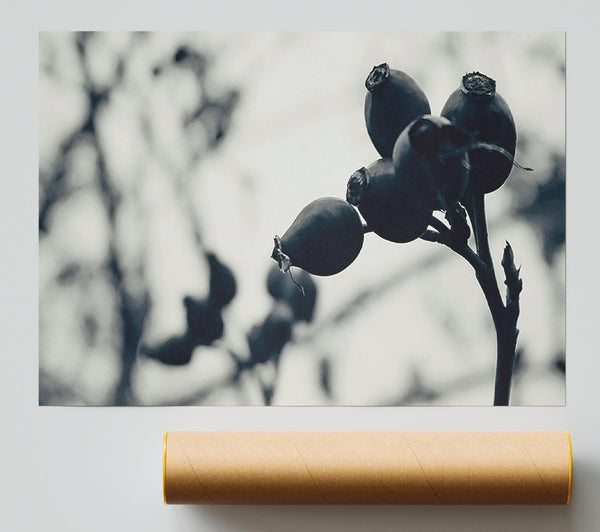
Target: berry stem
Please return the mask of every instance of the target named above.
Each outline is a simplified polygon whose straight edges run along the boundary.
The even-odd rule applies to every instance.
[[[256,372],[256,377],[263,397],[264,405],[267,406],[271,406],[273,401],[274,396],[279,375],[279,362],[278,358],[270,361],[274,373],[269,380],[271,382],[265,382],[259,371]]]
[[[427,230],[420,238],[427,241],[440,243],[445,245],[462,257],[473,267],[476,273],[479,272],[483,273],[486,268],[485,264],[475,252],[468,245],[465,241],[455,237],[455,231],[449,228],[440,220],[433,215],[429,225],[437,230],[435,231]]]
[[[142,298],[136,298],[127,287],[127,274],[122,256],[119,251],[117,233],[121,197],[112,184],[106,152],[97,124],[99,114],[104,103],[113,91],[118,88],[120,80],[116,80],[113,86],[101,91],[95,87],[90,74],[87,41],[84,33],[77,33],[77,55],[84,81],[84,87],[89,105],[87,117],[81,131],[90,135],[91,142],[97,156],[97,164],[96,181],[104,207],[110,231],[106,264],[106,269],[117,301],[121,332],[120,352],[121,366],[111,404],[118,405],[131,405],[137,402],[131,386],[133,370],[147,312],[148,294],[146,290]]]
[[[449,234],[451,229],[447,227],[444,223],[444,222],[432,215],[429,225],[434,228],[442,234]]]
[[[504,306],[498,287],[489,245],[487,225],[485,209],[484,193],[476,193],[470,198],[471,208],[470,216],[472,215],[471,221],[475,235],[477,254],[486,267],[476,270],[476,275],[479,283],[484,293],[497,331],[501,323]]]
[[[485,207],[485,198],[483,193],[475,193],[466,201],[467,209],[475,235],[478,256],[485,265],[485,268],[475,269],[476,277],[484,294],[492,317],[496,332],[497,351],[494,402],[494,406],[508,406],[509,402],[518,331],[516,325],[519,312],[518,300],[522,285],[515,267],[511,247],[507,244],[502,263],[505,273],[507,288],[507,305],[505,306],[499,290],[495,274],[489,245]]]
[[[469,262],[475,271],[476,278],[484,294],[496,331],[497,355],[494,400],[494,406],[508,406],[509,402],[518,331],[516,326],[519,313],[519,296],[522,289],[522,281],[515,265],[512,249],[507,241],[502,261],[507,289],[505,304],[500,293],[494,269],[489,245],[485,209],[484,194],[477,193],[464,199],[464,204],[471,222],[475,239],[477,253],[468,244],[464,229],[460,224],[453,224],[450,229],[439,219],[432,217],[430,224],[436,231],[428,230],[420,238],[432,242],[437,242],[445,245]]]

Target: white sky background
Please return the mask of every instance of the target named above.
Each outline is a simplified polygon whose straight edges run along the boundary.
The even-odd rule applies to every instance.
[[[210,78],[217,90],[239,87],[243,93],[228,136],[218,150],[209,154],[190,175],[192,197],[200,217],[206,242],[233,268],[238,280],[239,294],[225,313],[227,343],[243,350],[246,330],[262,319],[272,305],[264,283],[274,233],[282,234],[302,207],[319,196],[344,196],[349,174],[379,158],[364,129],[364,80],[372,66],[385,61],[415,78],[428,95],[433,113],[438,113],[465,71],[480,70],[497,80],[498,91],[510,104],[519,132],[530,140],[526,151],[517,153],[518,161],[537,170],[529,175],[514,168],[511,180],[535,180],[545,175],[550,163],[549,152],[565,153],[564,80],[556,66],[564,57],[564,35],[559,33],[299,33],[244,33],[152,34],[136,59],[123,90],[103,119],[104,142],[112,163],[111,172],[124,190],[134,191],[142,211],[131,208],[125,234],[131,254],[145,254],[152,283],[154,306],[143,338],[157,340],[183,330],[185,320],[181,298],[188,293],[200,295],[206,291],[206,267],[195,254],[185,217],[178,210],[165,162],[184,168],[188,142],[195,140],[177,137],[180,114],[194,106],[194,85],[183,71],[154,82],[149,74],[153,65],[169,58],[180,43],[197,44],[214,55]],[[440,397],[440,404],[490,404],[493,396],[494,334],[485,303],[469,266],[446,249],[430,243],[392,244],[369,234],[358,260],[338,276],[317,279],[319,294],[316,322],[344,305],[356,291],[434,254],[448,256],[442,265],[404,282],[344,323],[318,336],[310,345],[288,347],[283,355],[275,404],[319,404],[327,401],[318,388],[318,362],[324,355],[331,360],[335,404],[381,404],[403,395],[415,371],[434,388],[466,375],[483,373],[477,384]],[[95,402],[102,402],[110,392],[118,367],[109,336],[97,351],[84,354],[74,318],[78,303],[76,295],[61,292],[52,280],[67,256],[96,262],[102,258],[104,237],[98,199],[83,188],[55,214],[52,234],[40,246],[40,364]],[[505,238],[511,242],[524,279],[519,340],[531,365],[515,387],[512,404],[564,404],[564,380],[545,369],[564,342],[564,252],[551,272],[543,262],[536,233],[522,222],[505,218],[512,196],[504,188],[488,196],[491,245],[497,271]],[[61,78],[49,78],[40,70],[40,164],[44,164],[63,134],[76,124],[84,111],[64,42],[69,35],[49,35],[40,39],[40,61],[44,60],[44,42],[53,43]],[[141,401],[151,403],[169,400],[201,387],[228,370],[227,359],[217,348],[198,349],[190,366],[169,369],[150,361],[139,361],[133,388]],[[160,141],[161,153],[148,153],[141,140],[136,120],[142,106],[150,106],[153,128]],[[116,50],[128,40],[126,33],[102,40],[108,46],[98,51],[98,80],[109,71]],[[226,389],[210,398],[214,405],[240,402],[240,395]],[[256,387],[249,381],[245,390],[251,402],[261,402]],[[85,186],[85,159],[77,175]],[[110,302],[95,311],[110,313]],[[102,293],[102,285],[89,288]],[[131,97],[141,91],[143,99]]]

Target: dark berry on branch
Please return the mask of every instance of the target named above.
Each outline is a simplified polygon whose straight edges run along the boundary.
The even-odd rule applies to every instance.
[[[194,348],[194,343],[187,334],[171,337],[155,346],[141,346],[140,353],[149,358],[157,360],[167,365],[184,365],[190,362]]]
[[[292,224],[280,239],[276,235],[272,258],[276,261],[283,272],[288,271],[291,266],[296,266],[314,275],[325,276],[337,274],[349,266],[356,258],[361,250],[364,238],[361,219],[356,210],[346,201],[336,198],[327,197],[315,200],[302,209]]]
[[[477,140],[502,148],[514,158],[516,146],[516,130],[514,120],[508,104],[496,91],[496,81],[480,72],[472,72],[463,76],[460,87],[451,94],[443,108],[441,114],[463,129],[473,134]],[[471,169],[468,192],[488,193],[497,189],[506,181],[513,166],[512,159],[501,153],[482,148],[471,150],[469,156]]]
[[[392,69],[384,63],[373,68],[366,80],[365,85],[368,90],[365,101],[365,118],[368,134],[376,149],[382,157],[391,157],[396,139],[406,126],[417,117],[432,112],[426,95],[413,78],[401,71]]]
[[[294,319],[294,314],[290,307],[284,302],[278,301],[274,305],[270,312],[262,323],[253,327],[248,334],[248,343],[252,360],[256,363],[262,363],[278,357],[286,344],[291,338]]]
[[[307,272],[301,269],[295,269],[293,275],[293,279],[288,275],[282,273],[277,265],[273,264],[268,273],[267,280],[267,288],[270,294],[274,299],[283,301],[287,303],[293,311],[296,321],[302,321],[311,322],[313,318],[317,295],[317,287],[311,275]],[[299,290],[298,284],[303,289]]]
[[[409,242],[418,238],[424,233],[428,226],[432,213],[432,208],[427,205],[419,195],[409,193],[406,188],[402,186],[402,182],[396,175],[391,158],[383,158],[373,163],[367,168],[362,168],[353,173],[348,182],[346,200],[352,204],[357,206],[370,229],[384,239],[399,243]]]
[[[188,335],[195,345],[210,345],[222,336],[224,328],[224,324],[221,316],[220,309],[213,304],[210,300],[202,299],[198,299],[187,295],[183,300],[186,311],[186,318],[188,330]]]
[[[207,258],[210,270],[210,278],[209,297],[212,303],[217,307],[221,308],[229,304],[236,294],[236,280],[231,270],[220,261],[214,253],[207,253]]]
[[[469,181],[469,160],[468,151],[471,141],[470,136],[445,118],[431,115],[424,115],[411,123],[399,136],[394,147],[393,158],[394,170],[404,189],[405,193],[419,199],[433,209],[450,210],[462,199]]]

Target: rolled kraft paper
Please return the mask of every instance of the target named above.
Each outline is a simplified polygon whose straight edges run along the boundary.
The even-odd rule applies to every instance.
[[[164,437],[163,478],[165,503],[196,504],[569,504],[571,489],[571,448],[569,432],[167,432]]]

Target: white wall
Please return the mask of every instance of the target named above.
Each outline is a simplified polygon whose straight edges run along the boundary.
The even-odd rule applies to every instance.
[[[343,27],[382,24],[388,29],[417,25],[419,29],[546,28],[568,30],[568,236],[567,269],[568,311],[567,350],[569,354],[566,407],[492,409],[488,408],[142,408],[134,409],[37,407],[37,233],[34,219],[37,169],[35,137],[36,125],[36,30],[45,28],[66,29],[85,27],[194,27],[216,23],[193,13],[199,3],[172,2],[167,14],[138,2],[119,1],[87,6],[70,2],[23,2],[12,7],[11,15],[3,17],[0,46],[3,71],[1,90],[2,141],[1,176],[4,187],[0,195],[1,235],[5,246],[0,269],[0,336],[3,340],[0,397],[2,413],[0,508],[0,527],[4,530],[86,531],[123,530],[198,531],[337,530],[502,531],[507,530],[596,531],[600,520],[600,437],[596,391],[600,365],[596,337],[599,290],[595,277],[599,255],[593,217],[600,189],[597,176],[598,76],[596,54],[599,45],[595,23],[597,19],[582,2],[572,2],[567,10],[563,2],[507,2],[481,5],[479,16],[466,9],[475,2],[437,3],[437,12],[423,3],[405,13],[397,2],[369,3],[366,14],[342,3],[315,5],[311,15],[302,7],[272,3],[271,10],[259,9],[258,2],[248,3],[245,14],[219,2],[214,18],[222,26]],[[571,430],[575,459],[573,499],[571,507],[163,507],[161,492],[161,447],[163,430],[243,430],[317,430],[325,428],[335,430],[463,430]]]

